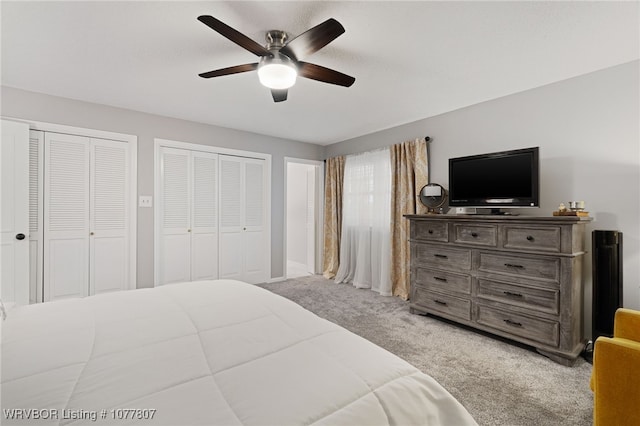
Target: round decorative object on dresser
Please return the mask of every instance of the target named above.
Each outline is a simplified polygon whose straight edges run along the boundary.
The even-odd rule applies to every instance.
[[[447,197],[447,192],[441,185],[433,183],[423,186],[419,194],[420,201],[423,205],[428,208],[428,213],[444,213],[444,208],[446,207]]]

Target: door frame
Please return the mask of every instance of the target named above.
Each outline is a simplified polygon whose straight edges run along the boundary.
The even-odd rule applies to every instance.
[[[287,279],[287,208],[288,196],[287,192],[288,172],[288,164],[293,163],[315,166],[316,197],[314,217],[315,215],[317,225],[314,233],[315,237],[315,258],[314,273],[317,274],[321,273],[323,258],[323,241],[324,207],[324,185],[325,165],[324,161],[312,160],[290,157],[284,157],[284,201],[283,216],[284,220],[283,233],[283,279]]]
[[[265,244],[267,248],[265,254],[267,258],[265,262],[267,267],[266,276],[267,282],[271,277],[271,187],[272,171],[271,164],[273,155],[262,153],[220,147],[158,138],[154,138],[154,199],[158,201],[161,191],[161,148],[173,148],[249,158],[261,159],[265,161],[267,180],[265,187],[266,195],[266,203],[265,208],[266,240]],[[160,275],[159,271],[160,253],[160,238],[161,234],[160,221],[160,210],[158,202],[154,202],[154,277],[153,279],[154,287],[160,285],[158,279]]]
[[[137,198],[138,191],[137,178],[138,174],[137,169],[137,153],[138,137],[134,135],[66,125],[20,118],[1,116],[2,119],[21,122],[28,124],[30,130],[74,135],[92,138],[107,139],[128,143],[130,148],[129,168],[130,172],[129,178],[131,187],[129,198],[130,207],[129,228],[130,235],[129,242],[129,259],[130,263],[129,272],[129,289],[137,289]]]

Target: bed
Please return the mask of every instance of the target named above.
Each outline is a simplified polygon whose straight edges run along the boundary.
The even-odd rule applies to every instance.
[[[471,425],[476,424],[464,407],[433,379],[391,353],[279,296],[258,287],[231,279],[183,283],[13,308],[2,325],[2,345],[1,386],[2,424],[62,424],[233,425],[370,425],[387,424],[410,425]]]

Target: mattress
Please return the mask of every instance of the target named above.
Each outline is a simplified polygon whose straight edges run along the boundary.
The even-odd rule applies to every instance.
[[[469,425],[476,424],[464,407],[432,378],[391,353],[267,290],[238,281],[217,280],[176,284],[13,308],[2,325],[1,392],[2,424],[49,424],[246,425]]]

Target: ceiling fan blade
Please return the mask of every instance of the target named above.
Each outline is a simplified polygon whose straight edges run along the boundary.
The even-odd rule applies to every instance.
[[[258,67],[258,63],[252,63],[250,64],[246,64],[225,68],[211,71],[198,74],[201,78],[209,78],[227,75],[238,73],[246,72],[256,70]]]
[[[349,87],[355,82],[355,78],[350,76],[328,68],[313,64],[304,62],[298,62],[298,76],[304,77],[331,84],[340,85],[340,86]]]
[[[272,56],[272,53],[263,46],[217,19],[208,15],[201,15],[197,19],[215,31],[247,50],[258,56]]]
[[[273,95],[274,102],[281,102],[287,100],[288,89],[271,89],[272,97]]]
[[[328,44],[346,31],[344,28],[337,20],[331,18],[310,29],[288,42],[285,46],[280,49],[280,52],[292,59],[297,60],[303,59],[317,51]]]

